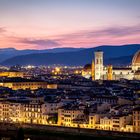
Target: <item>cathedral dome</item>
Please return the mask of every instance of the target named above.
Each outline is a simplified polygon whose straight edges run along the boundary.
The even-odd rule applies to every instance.
[[[140,64],[140,50],[136,52],[133,58],[132,63],[133,64]]]
[[[134,70],[138,70],[140,67],[140,50],[136,52],[132,60],[132,69]]]

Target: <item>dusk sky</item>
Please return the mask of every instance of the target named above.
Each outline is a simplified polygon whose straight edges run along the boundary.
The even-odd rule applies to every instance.
[[[0,0],[0,48],[4,48],[13,47],[17,49],[44,49],[60,47],[93,47],[101,45],[110,45],[133,44],[140,44],[140,0]]]

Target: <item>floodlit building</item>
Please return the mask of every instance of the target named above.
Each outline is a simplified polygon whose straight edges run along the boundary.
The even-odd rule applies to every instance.
[[[0,101],[0,121],[3,122],[18,123],[22,123],[39,124],[47,124],[47,121],[48,117],[45,113],[44,115],[43,108],[43,102],[42,104],[39,100],[41,99],[37,99],[36,101],[34,100],[30,101],[24,100],[22,101],[18,101],[18,102],[14,100],[6,101]]]
[[[42,104],[40,103],[41,104],[37,103],[39,104],[33,103],[25,103],[27,104],[23,104],[23,108],[22,115],[23,113],[22,118],[22,122],[26,123],[37,124],[46,124],[47,122],[47,117],[46,115],[46,120],[42,113]]]
[[[103,130],[112,130],[112,119],[109,117],[105,117],[107,116],[100,118],[100,129]]]
[[[132,115],[120,116],[114,116],[114,117],[108,114],[104,115],[106,114],[92,114],[90,115],[89,116],[89,128],[97,129],[102,130],[118,131],[130,132],[134,132],[133,128],[132,119]]]
[[[12,71],[8,71],[4,72],[0,72],[0,77],[7,77],[11,78],[15,77],[19,77],[23,78],[25,74],[23,73],[25,72]]]
[[[94,61],[92,61],[92,65],[88,64],[88,68],[86,64],[86,68],[84,67],[82,74],[85,78],[89,78],[91,77],[93,81],[93,75],[95,80],[115,80],[126,79],[131,80],[133,79],[140,80],[140,51],[136,52],[132,60],[132,63],[130,67],[114,67],[111,65],[105,67],[103,64],[103,52],[101,51],[96,51],[94,57],[95,55]],[[94,67],[93,65],[94,63]]]
[[[89,128],[93,128],[94,129],[98,127],[96,126],[100,123],[100,119],[101,115],[97,114],[89,114]]]
[[[77,109],[59,109],[58,112],[58,125],[66,126],[71,127],[78,127],[79,123],[75,123],[77,119],[78,120],[82,120],[84,116],[84,114],[83,110]]]
[[[11,122],[11,121],[14,122],[20,122],[21,120],[21,111],[22,113],[21,108],[21,104],[19,103],[13,102],[15,103],[6,101],[1,101],[0,104],[0,121],[3,121],[8,122],[6,121]]]
[[[4,81],[6,82],[0,82],[0,86],[5,87],[12,88],[10,89],[16,90],[23,89],[23,90],[27,89],[34,90],[39,88],[50,89],[57,89],[57,84],[48,84],[47,82],[43,82],[31,81],[27,82],[29,81],[22,82],[22,81],[17,82],[19,81],[16,82],[12,81],[8,82]]]
[[[106,116],[101,118],[100,119],[100,129],[103,130],[120,131],[129,132],[133,132],[133,125],[129,123],[133,122],[132,121],[132,116],[130,115],[127,116],[121,116],[107,117]]]
[[[140,107],[136,108],[133,110],[133,127],[135,132],[140,133]]]

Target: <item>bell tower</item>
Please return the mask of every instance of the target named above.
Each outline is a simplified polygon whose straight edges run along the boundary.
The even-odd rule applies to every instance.
[[[107,80],[112,80],[113,79],[112,70],[112,65],[108,65],[110,66],[107,66]]]
[[[95,79],[95,69],[94,60],[92,60],[91,71],[91,76],[93,82]]]
[[[95,55],[95,80],[102,80],[103,78],[103,52],[101,51],[96,51],[94,55]]]

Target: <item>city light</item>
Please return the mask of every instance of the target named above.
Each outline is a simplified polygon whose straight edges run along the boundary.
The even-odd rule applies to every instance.
[[[140,139],[140,0],[27,0],[4,0],[0,0],[0,93],[0,139],[5,140],[46,140],[50,139],[55,140],[80,140],[85,139],[89,140],[108,139],[133,139]]]

